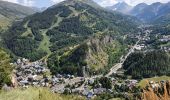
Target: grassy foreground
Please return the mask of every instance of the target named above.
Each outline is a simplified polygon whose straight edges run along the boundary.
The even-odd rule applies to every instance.
[[[62,95],[53,93],[48,90],[49,89],[43,88],[28,88],[30,89],[23,90],[19,89],[15,89],[9,92],[1,92],[0,95],[0,100],[85,100],[85,98],[81,96],[73,95]]]
[[[148,83],[150,81],[158,82],[162,80],[170,80],[170,77],[166,76],[163,76],[159,77],[147,78],[140,81],[138,85],[142,87],[145,87]]]

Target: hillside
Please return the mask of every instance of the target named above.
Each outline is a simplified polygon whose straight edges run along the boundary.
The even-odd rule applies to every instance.
[[[10,84],[10,75],[12,71],[12,66],[10,64],[10,59],[9,55],[5,52],[4,51],[1,47],[0,50],[0,90],[3,85],[3,84],[7,83],[5,84]]]
[[[160,33],[164,35],[169,35],[170,33],[169,34],[170,28],[169,24],[170,22],[170,13],[169,13],[165,15],[155,19],[151,24],[154,26],[150,27],[153,31],[151,32],[154,34]]]
[[[0,1],[0,28],[5,28],[11,24],[11,22],[17,19],[23,18],[36,12],[37,11],[33,9],[28,7],[22,6],[17,4],[4,1]]]
[[[96,66],[101,64],[107,66],[108,57],[107,50],[106,46],[100,47],[101,46],[98,42],[101,39],[105,39],[103,37],[107,36],[111,37],[115,41],[123,39],[123,35],[130,33],[134,33],[136,30],[136,20],[129,16],[125,16],[117,13],[110,12],[104,9],[92,1],[90,0],[67,0],[51,7],[41,13],[37,13],[24,19],[23,21],[15,23],[9,30],[4,38],[6,46],[16,55],[20,57],[25,57],[30,59],[33,61],[40,59],[44,57],[46,58],[50,56],[50,62],[49,67],[52,69],[59,70],[60,73],[60,68],[64,69],[65,67],[67,70],[69,65],[74,72],[82,68],[82,66],[86,66],[87,62],[86,63],[87,56],[89,52],[91,56],[89,60],[94,61],[88,63],[88,65],[95,62]],[[74,61],[66,63],[64,59],[69,59],[68,56],[71,57],[73,56],[76,55]],[[101,52],[92,52],[93,46],[97,47],[102,48]],[[89,48],[88,41],[93,41],[96,40],[97,42],[90,43],[91,47]],[[100,61],[98,57],[102,57],[103,54],[104,60]],[[109,41],[106,41],[107,45],[114,44]],[[55,56],[54,60],[50,55]],[[56,63],[61,60],[64,62]],[[80,52],[83,56],[83,57],[79,55]],[[59,69],[55,66],[58,65]],[[110,51],[111,49],[115,49],[111,47]],[[88,52],[86,50],[91,50]],[[96,69],[100,69],[100,67]],[[88,67],[92,68],[91,66]]]
[[[143,12],[143,11],[148,5],[145,3],[141,3],[139,4],[134,7],[133,8],[130,12],[130,14],[134,15],[132,16],[136,16],[140,13]]]
[[[130,75],[134,78],[140,79],[144,78],[155,77],[153,76],[169,75],[170,62],[170,58],[169,54],[163,51],[149,51],[145,53],[139,52],[141,53],[135,53],[130,55],[127,59],[123,65],[123,67],[126,71],[125,72],[126,75]]]
[[[28,89],[14,89],[10,91],[6,92],[5,91],[0,93],[0,99],[3,100],[71,100],[69,99],[74,100],[85,100],[85,98],[81,96],[73,95],[67,95],[57,94],[50,92],[51,91],[46,88],[31,88],[31,87]]]

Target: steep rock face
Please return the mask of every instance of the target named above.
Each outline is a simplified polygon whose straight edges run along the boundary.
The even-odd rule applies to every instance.
[[[106,48],[110,46],[114,49],[113,40],[110,36],[106,36],[101,38],[100,39],[96,38],[89,40],[88,43],[87,42],[89,48],[88,51],[86,59],[87,65],[91,67],[90,68],[97,71],[97,70],[102,69],[104,68],[102,67],[106,67],[108,63],[109,56],[107,51]]]
[[[162,82],[153,84],[149,86],[144,89],[143,88],[142,98],[140,99],[145,100],[170,100],[170,81],[166,81],[165,83]]]

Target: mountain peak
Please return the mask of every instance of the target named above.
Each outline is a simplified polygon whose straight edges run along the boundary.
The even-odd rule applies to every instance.
[[[159,5],[163,3],[160,2],[156,2],[151,5]]]
[[[49,8],[57,7],[55,6],[62,5],[74,5],[76,3],[84,3],[89,5],[95,8],[101,8],[99,9],[103,8],[97,4],[97,3],[92,0],[66,0],[64,1],[54,5],[51,7]]]
[[[141,4],[137,4],[136,6],[147,6],[149,4],[143,3],[139,3]]]
[[[127,14],[132,8],[133,7],[129,5],[125,2],[118,2],[118,3],[112,6],[106,8],[108,8],[108,9],[116,11]]]
[[[112,6],[120,6],[122,7],[127,6],[131,6],[129,5],[125,2],[123,1],[124,2],[119,2],[116,4]]]
[[[116,3],[118,4],[129,5],[124,1],[122,2]]]

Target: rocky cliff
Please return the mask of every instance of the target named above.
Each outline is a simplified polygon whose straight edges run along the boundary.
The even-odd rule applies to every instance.
[[[142,97],[141,100],[170,100],[170,81],[162,81],[160,82],[154,83],[150,82],[149,85],[147,85],[145,89],[143,89]]]
[[[87,42],[88,48],[88,50],[86,58],[87,65],[92,69],[98,71],[96,70],[103,69],[103,67],[107,66],[109,57],[108,53],[106,48],[109,47],[111,47],[111,49],[114,49],[114,46],[112,37],[108,36],[105,36],[101,38],[97,38],[91,39]]]

